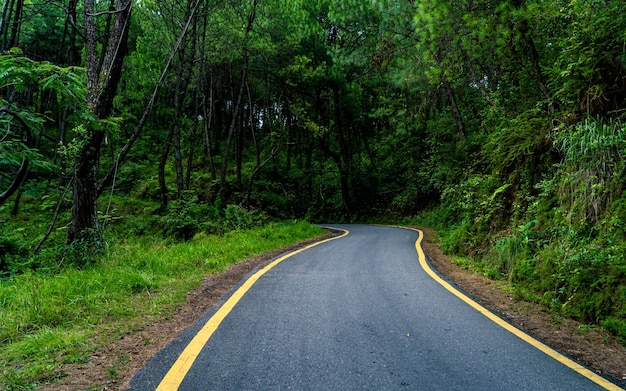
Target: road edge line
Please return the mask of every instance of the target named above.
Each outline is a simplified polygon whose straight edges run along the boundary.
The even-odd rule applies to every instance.
[[[426,259],[425,253],[421,246],[424,235],[422,231],[418,229],[410,227],[402,227],[402,228],[418,232],[418,238],[415,243],[415,247],[417,251],[420,265],[425,272],[433,279],[447,290],[479,312],[493,322],[539,350],[593,382],[609,391],[624,391],[624,389],[604,378],[552,348],[541,342],[535,338],[510,324],[453,286],[442,278],[431,268]]]
[[[348,235],[349,231],[345,229],[329,227],[324,228],[343,231],[343,234],[320,241],[306,246],[288,253],[278,258],[262,268],[249,277],[207,321],[185,348],[163,378],[156,389],[156,391],[171,391],[178,390],[188,372],[203,348],[221,323],[232,310],[235,306],[261,276],[283,261],[301,252],[324,243],[344,237]]]

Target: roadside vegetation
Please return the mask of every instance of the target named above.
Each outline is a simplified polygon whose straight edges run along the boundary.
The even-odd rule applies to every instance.
[[[126,311],[165,311],[201,278],[190,270],[213,273],[238,258],[317,234],[311,226],[293,221],[421,223],[439,229],[443,248],[470,269],[511,283],[518,297],[536,301],[560,316],[572,317],[594,328],[606,328],[626,343],[626,14],[623,0],[533,0],[475,1],[319,0],[181,1],[5,0],[0,17],[0,339],[4,381],[18,389],[52,374],[55,360],[84,360],[97,328],[133,317]],[[223,255],[250,241],[269,246]],[[153,300],[144,305],[128,305],[142,299]],[[230,250],[220,253],[222,240]]]
[[[129,206],[122,203],[117,205],[116,214],[105,235],[108,240],[97,247],[91,246],[91,257],[86,261],[81,250],[60,244],[36,255],[12,258],[20,261],[9,261],[10,272],[0,279],[0,364],[1,369],[0,388],[12,390],[34,389],[38,383],[52,381],[63,374],[55,370],[60,363],[80,363],[89,359],[93,351],[156,320],[171,317],[184,302],[189,292],[197,287],[206,276],[222,271],[234,262],[290,245],[296,242],[322,235],[324,231],[306,222],[277,222],[253,212],[247,212],[236,206],[229,206],[228,213],[210,222],[210,230],[199,229],[184,242],[169,236],[170,225],[163,225],[157,221],[147,222],[131,214]],[[3,229],[8,227],[14,235],[24,235],[24,221],[3,221]],[[193,215],[193,225],[208,223],[209,214]],[[41,202],[27,202],[28,207],[40,208]],[[139,227],[144,230],[144,234],[133,233]],[[159,206],[142,203],[143,208]],[[13,239],[13,246],[20,242]],[[164,215],[163,220],[172,219]]]
[[[626,127],[620,120],[605,124],[597,118],[559,129],[549,136],[553,140],[555,152],[561,153],[561,160],[554,164],[551,173],[525,191],[517,191],[512,199],[504,195],[510,185],[496,188],[499,183],[494,176],[473,176],[458,186],[462,189],[443,195],[441,204],[408,221],[431,225],[439,230],[443,249],[449,253],[462,255],[460,263],[491,278],[508,280],[520,298],[540,303],[557,314],[606,328],[626,343],[626,199],[624,193]],[[511,211],[506,215],[502,215],[503,211]]]

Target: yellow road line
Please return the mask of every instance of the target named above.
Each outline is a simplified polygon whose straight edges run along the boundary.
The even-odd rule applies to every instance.
[[[427,262],[421,243],[423,239],[423,231],[408,227],[404,227],[418,232],[419,235],[415,245],[421,267],[437,282],[457,297],[488,318],[495,323],[564,365],[572,369],[607,390],[614,391],[625,391],[623,389],[600,376],[539,341],[526,333],[516,328],[470,298],[452,286],[431,269]]]
[[[342,235],[324,240],[307,246],[287,254],[277,259],[258,271],[242,284],[233,294],[207,322],[199,332],[193,338],[164,377],[156,390],[159,391],[170,391],[177,390],[181,384],[189,370],[203,348],[221,323],[240,300],[261,276],[278,264],[288,258],[303,251],[326,242],[346,236],[350,231],[342,229],[340,230],[345,232]]]

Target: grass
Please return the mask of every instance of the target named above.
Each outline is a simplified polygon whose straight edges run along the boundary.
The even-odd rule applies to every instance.
[[[0,386],[10,390],[33,389],[39,382],[52,380],[61,375],[54,371],[58,363],[87,361],[90,351],[105,343],[107,338],[114,338],[140,328],[151,319],[168,317],[185,301],[188,292],[198,286],[206,275],[219,272],[238,260],[257,255],[306,239],[321,235],[324,231],[306,222],[296,223],[270,223],[260,228],[243,231],[234,231],[221,236],[198,234],[190,242],[172,243],[157,237],[131,237],[115,241],[97,262],[81,270],[67,268],[59,273],[29,272],[0,280],[0,365],[2,369]]]

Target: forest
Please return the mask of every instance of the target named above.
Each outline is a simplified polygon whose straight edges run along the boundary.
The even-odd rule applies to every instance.
[[[88,269],[108,260],[116,245],[156,237],[173,246],[207,236],[262,228],[266,238],[272,226],[289,223],[368,222],[431,226],[438,231],[444,251],[470,259],[485,276],[509,281],[518,296],[541,303],[549,310],[610,331],[626,342],[626,5],[621,0],[85,0],[4,0],[0,16],[0,310],[12,305],[10,291],[26,279]],[[3,346],[19,340],[29,326],[23,322],[0,336]]]

